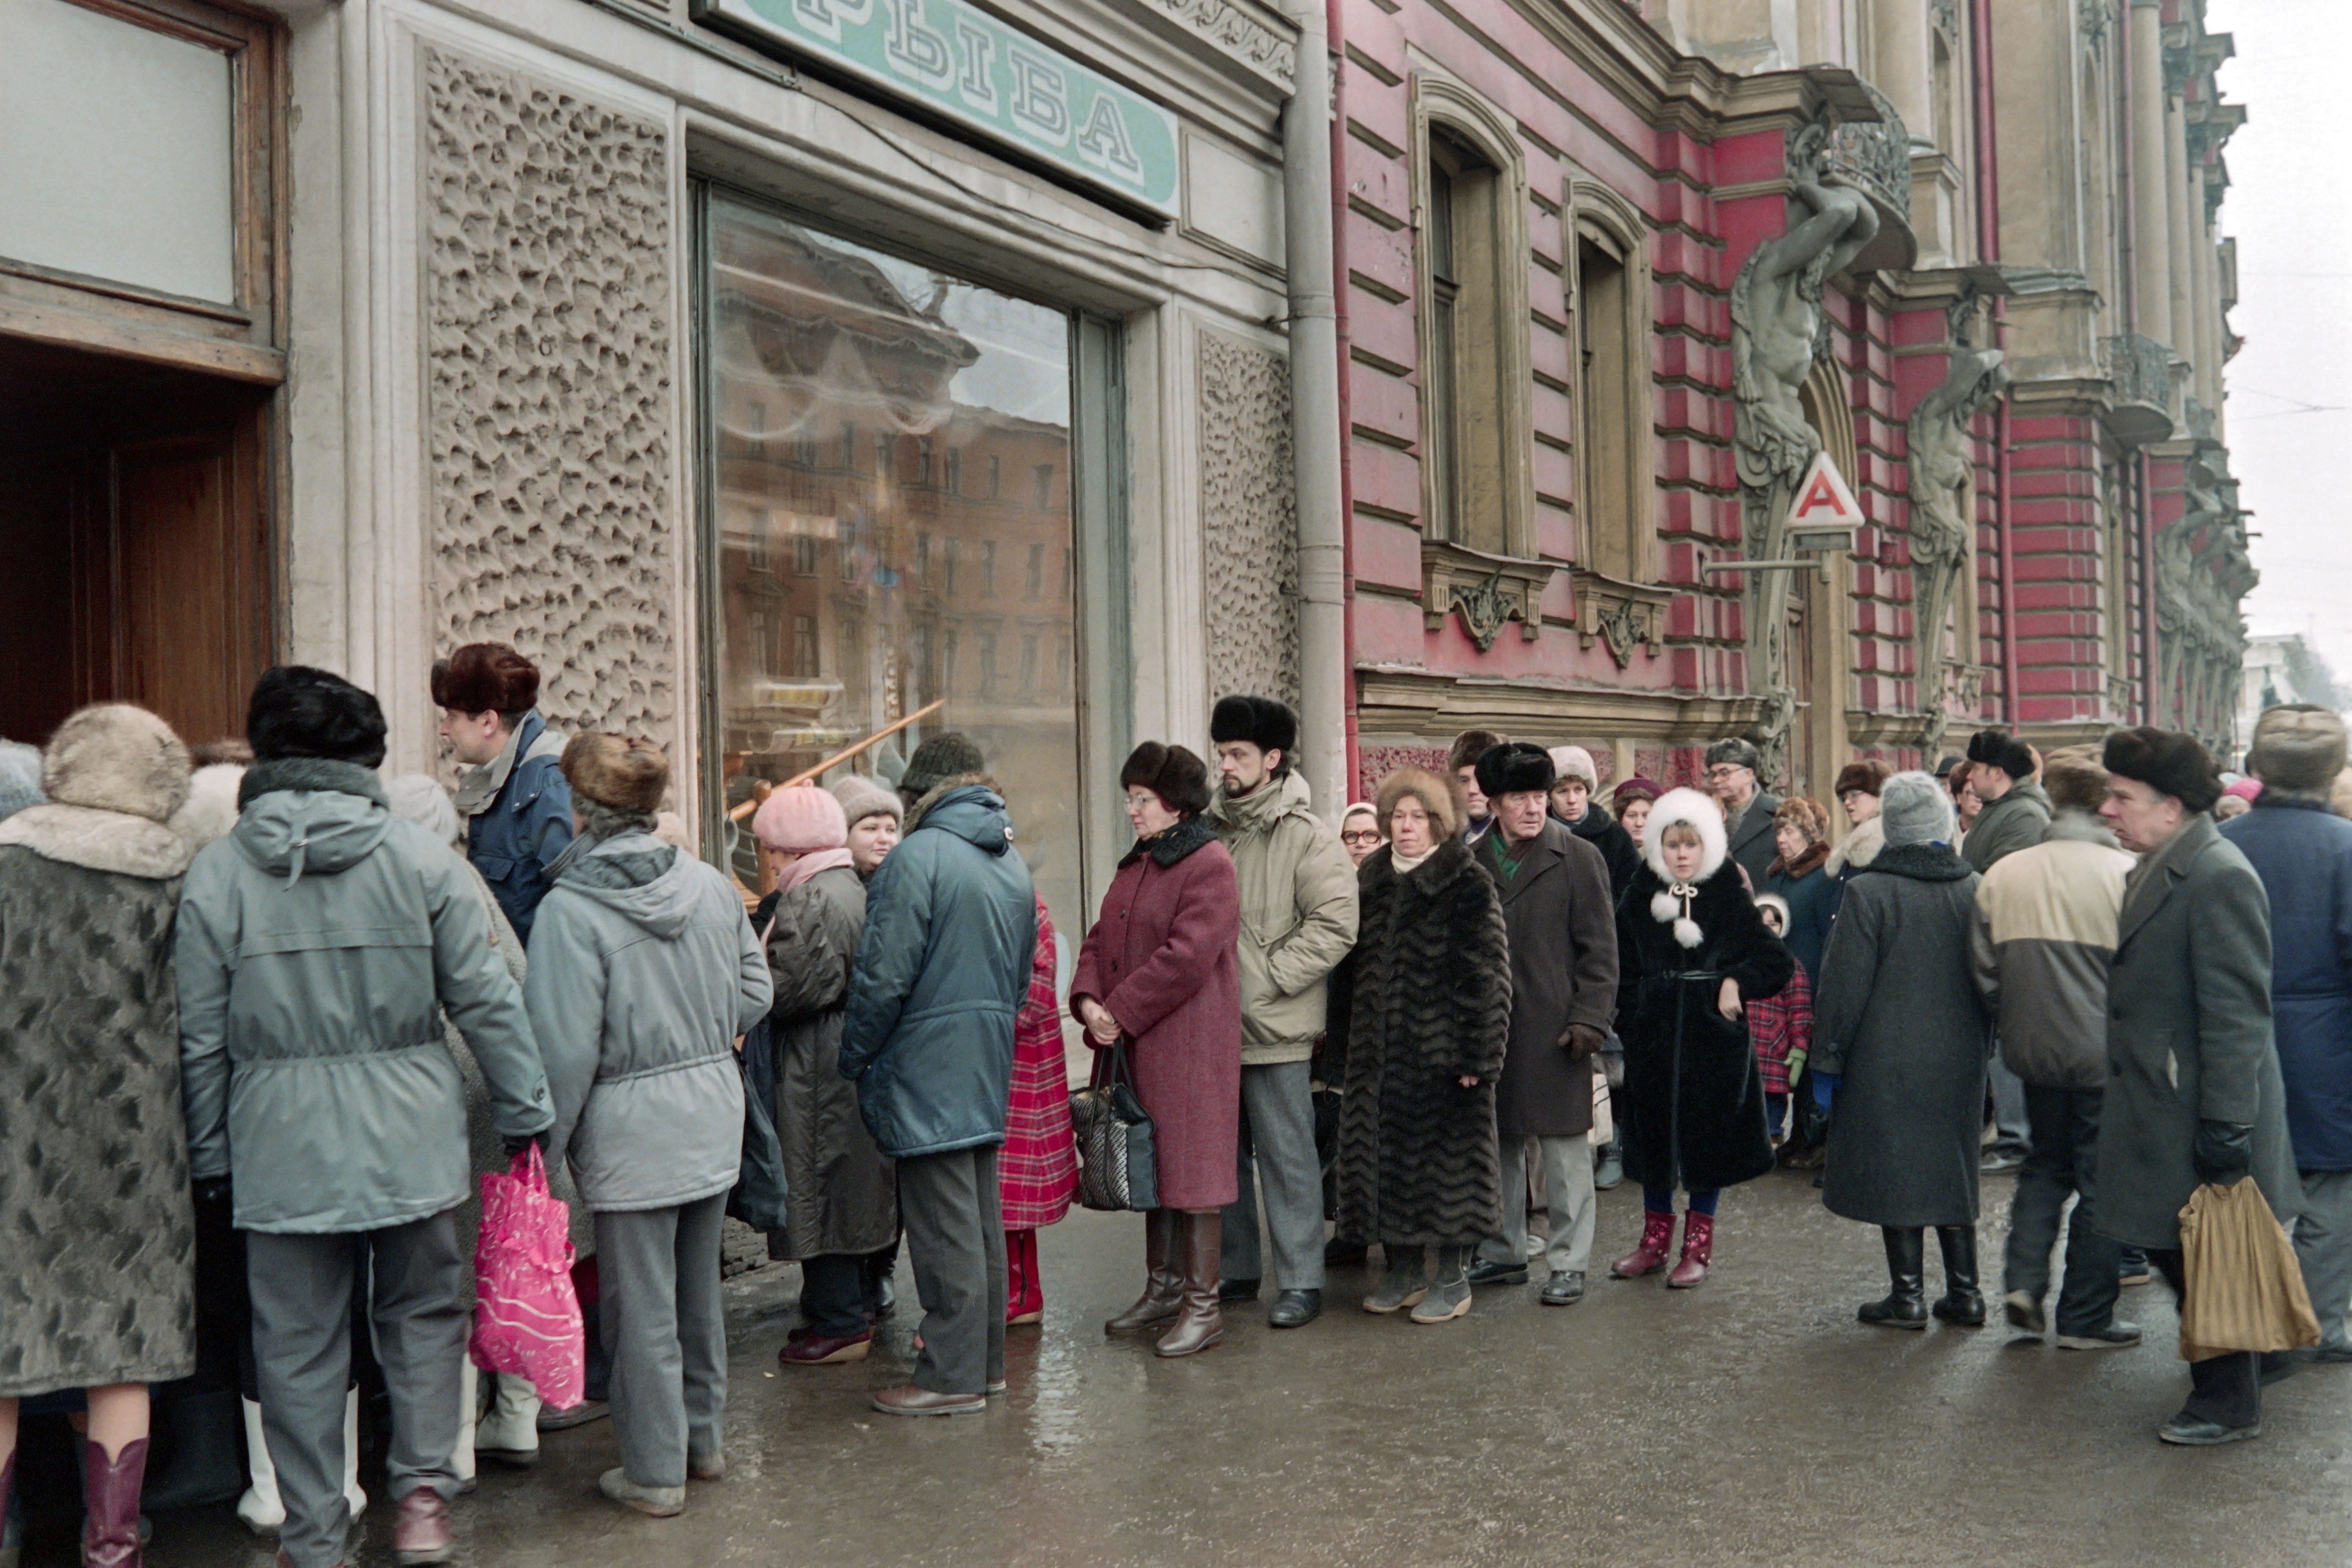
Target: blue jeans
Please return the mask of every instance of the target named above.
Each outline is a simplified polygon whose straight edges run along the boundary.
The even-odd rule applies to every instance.
[[[1687,1193],[1687,1208],[1689,1212],[1711,1217],[1715,1215],[1719,1198],[1720,1189],[1706,1189]],[[1643,1207],[1650,1212],[1672,1214],[1675,1208],[1673,1190],[1643,1186]]]

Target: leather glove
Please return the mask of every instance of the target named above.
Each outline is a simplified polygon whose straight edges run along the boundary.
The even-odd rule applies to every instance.
[[[1582,1061],[1591,1058],[1607,1041],[1604,1032],[1591,1026],[1583,1024],[1570,1024],[1563,1031],[1557,1043],[1566,1051],[1572,1061]]]
[[[2197,1173],[2203,1182],[2226,1185],[2233,1183],[2250,1172],[2252,1158],[2252,1125],[2200,1119],[2193,1143],[2192,1159]]]
[[[192,1195],[196,1204],[214,1205],[227,1203],[231,1196],[231,1178],[226,1175],[195,1179],[192,1184]]]
[[[536,1134],[520,1137],[506,1136],[502,1140],[505,1153],[509,1162],[521,1155],[533,1145],[537,1145],[541,1149],[543,1161],[546,1156],[546,1147],[547,1131]]]

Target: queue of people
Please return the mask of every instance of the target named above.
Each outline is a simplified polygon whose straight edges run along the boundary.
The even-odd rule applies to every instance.
[[[1213,765],[1181,744],[1143,742],[1119,775],[1133,837],[1059,993],[1053,925],[1017,849],[1016,816],[968,736],[931,735],[897,778],[759,790],[749,829],[775,889],[759,900],[682,847],[664,753],[643,739],[550,730],[529,660],[501,645],[469,645],[431,673],[461,784],[381,777],[386,723],[373,696],[325,671],[284,666],[257,683],[243,747],[203,769],[159,719],[121,704],[84,709],[51,737],[36,777],[0,752],[0,981],[15,1005],[0,1083],[13,1133],[0,1143],[0,1500],[11,1500],[19,1405],[68,1410],[81,1436],[86,1563],[139,1562],[142,1505],[215,1487],[183,1472],[245,1447],[239,1512],[296,1568],[341,1563],[358,1509],[358,1366],[372,1357],[392,1410],[386,1470],[401,1562],[446,1560],[450,1508],[481,1461],[530,1465],[541,1432],[610,1415],[621,1454],[604,1495],[657,1518],[726,1472],[719,1235],[751,1118],[773,1123],[790,1207],[767,1249],[800,1265],[802,1319],[778,1356],[796,1375],[866,1358],[904,1247],[922,1309],[911,1377],[870,1400],[893,1416],[978,1415],[1004,1386],[1004,1336],[1045,1313],[1036,1232],[1065,1215],[1076,1188],[1065,1028],[1151,1120],[1157,1172],[1138,1299],[1104,1326],[1181,1359],[1221,1343],[1228,1309],[1274,1292],[1268,1325],[1299,1330],[1324,1311],[1328,1258],[1383,1254],[1361,1308],[1429,1326],[1461,1321],[1481,1289],[1526,1285],[1552,1308],[1585,1298],[1601,1191],[1628,1173],[1643,1187],[1642,1229],[1608,1275],[1691,1289],[1711,1275],[1723,1193],[1811,1150],[1828,1209],[1881,1230],[1889,1283],[1859,1321],[1909,1331],[1989,1321],[1977,1237],[1987,1113],[2024,1160],[1998,1287],[2006,1322],[2044,1333],[2059,1229],[2067,1231],[2054,1337],[2065,1350],[2127,1348],[2141,1333],[2114,1314],[2134,1247],[2182,1290],[2179,1210],[2200,1184],[2251,1176],[2295,1240],[2331,1361],[2352,1361],[2352,1091],[2341,1074],[2352,982],[2352,826],[2330,809],[2347,752],[2340,719],[2300,706],[2264,715],[2233,821],[2216,825],[2225,781],[2193,739],[2145,727],[2045,759],[2007,731],[1981,731],[1941,777],[1857,761],[1822,803],[1769,793],[1748,740],[1707,747],[1700,788],[1601,778],[1591,752],[1465,731],[1437,772],[1402,767],[1328,826],[1293,765],[1297,717],[1270,697],[1228,696],[1212,715]],[[575,1284],[591,1324],[585,1397],[549,1410],[524,1380],[469,1366],[474,1190],[537,1147],[575,1215]],[[2191,1396],[2159,1436],[2202,1446],[2260,1433],[2260,1385],[2293,1363],[2247,1354],[2193,1363]],[[152,1387],[179,1392],[170,1428],[171,1477],[145,1475]],[[1925,1289],[1931,1229],[1944,1289]]]

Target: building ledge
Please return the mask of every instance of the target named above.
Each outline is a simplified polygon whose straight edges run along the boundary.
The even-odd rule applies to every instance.
[[[1459,611],[1465,629],[1481,652],[1488,650],[1508,619],[1520,621],[1522,640],[1535,641],[1541,630],[1541,598],[1559,564],[1551,562],[1489,554],[1448,542],[1425,539],[1422,543],[1423,608],[1426,630],[1439,630],[1448,615]]]

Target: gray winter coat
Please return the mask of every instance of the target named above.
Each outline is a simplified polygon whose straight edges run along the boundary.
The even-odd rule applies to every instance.
[[[1779,855],[1774,817],[1782,803],[1781,798],[1759,789],[1740,815],[1727,826],[1728,858],[1745,869],[1751,889],[1762,890],[1771,866]]]
[[[426,830],[390,816],[376,773],[353,764],[297,759],[256,764],[242,781],[237,827],[196,855],[186,878],[177,922],[176,958],[184,1092],[194,1176],[232,1176],[237,1228],[285,1234],[358,1232],[404,1225],[457,1205],[467,1194],[468,1161],[462,1083],[444,1040],[439,1007],[466,1037],[490,1083],[501,1134],[520,1138],[546,1130],[553,1111],[521,995],[494,947],[473,878]]]
[[[2254,1127],[2252,1174],[2276,1216],[2291,1228],[2301,1204],[2301,1186],[2286,1125],[2284,1084],[2273,1036],[2269,910],[2263,886],[2244,856],[2201,814],[2192,816],[2168,844],[2144,858],[2127,882],[2110,981],[2106,1038],[2109,1069],[2099,1132],[2097,1224],[2103,1232],[2130,1247],[2179,1248],[2178,1214],[2199,1184],[2191,1151],[2200,1118]]]
[[[525,995],[555,1102],[551,1147],[568,1153],[583,1203],[600,1212],[663,1209],[724,1194],[740,1175],[744,1104],[734,1041],[766,1014],[773,994],[767,966],[740,898],[719,871],[634,828],[568,852],[535,916]]]
[[[1830,1127],[1823,1194],[1825,1206],[1842,1216],[1885,1227],[1972,1224],[1979,1213],[1979,1133],[1990,1048],[1987,1022],[1969,967],[1969,936],[1978,878],[1956,854],[1935,845],[1907,844],[1886,848],[1849,883],[1825,951],[1814,998],[1812,1068],[1842,1075]]]

